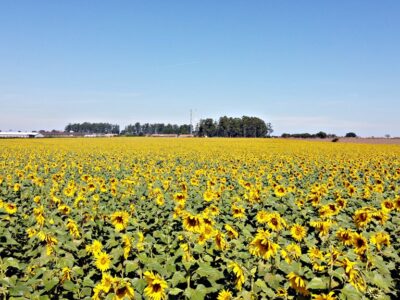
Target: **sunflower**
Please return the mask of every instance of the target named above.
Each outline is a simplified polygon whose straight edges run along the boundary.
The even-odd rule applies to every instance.
[[[328,220],[326,221],[310,221],[310,225],[315,228],[315,229],[319,231],[319,236],[322,237],[322,236],[326,236],[329,234],[329,230],[332,224],[333,224],[332,221]]]
[[[236,281],[235,282],[236,288],[240,291],[242,290],[242,286],[245,281],[245,279],[244,272],[240,265],[235,262],[232,262],[228,264],[228,268],[232,270],[236,277]]]
[[[340,264],[343,268],[348,278],[349,283],[354,286],[357,290],[364,291],[366,287],[366,284],[364,279],[360,272],[360,271],[355,268],[356,263],[355,262],[351,262],[348,258],[344,258],[340,263]]]
[[[85,249],[86,249],[86,251],[92,254],[96,257],[100,253],[102,249],[102,245],[100,241],[95,239],[91,245],[87,245]]]
[[[311,247],[308,251],[308,255],[313,265],[313,269],[316,271],[320,272],[324,270],[325,268],[326,267],[321,264],[325,261],[325,258],[323,253],[321,250],[314,246],[315,247]]]
[[[132,247],[131,239],[128,235],[124,235],[122,238],[124,245],[123,249],[124,251],[124,258],[127,259],[129,255],[130,251]]]
[[[326,205],[324,205],[319,209],[319,213],[321,218],[327,218],[338,214],[339,212],[339,207],[332,203]]]
[[[334,296],[334,292],[330,292],[327,294],[322,294],[318,295],[312,294],[313,300],[336,300],[336,297]]]
[[[276,254],[279,248],[279,245],[271,241],[269,238],[270,235],[268,231],[265,231],[261,229],[262,230],[258,230],[258,232],[255,237],[250,244],[249,248],[249,252],[253,255],[264,258],[264,259],[268,259]]]
[[[298,260],[302,253],[301,254],[301,249],[299,245],[292,243],[281,250],[281,254],[282,256],[289,265],[293,260]]]
[[[354,233],[353,236],[353,245],[355,248],[355,252],[360,255],[363,255],[367,249],[368,245],[368,243],[365,237],[358,233]]]
[[[144,239],[144,234],[142,232],[138,232],[137,234],[138,240],[136,246],[136,247],[139,252],[144,250],[144,244],[145,246]]]
[[[282,185],[277,185],[276,187],[275,185],[274,192],[277,197],[281,197],[285,196],[287,192],[285,188],[286,187],[280,186]]]
[[[98,269],[103,272],[109,269],[110,269],[111,264],[111,260],[109,255],[108,254],[104,252],[100,252],[96,257],[96,261],[95,264]]]
[[[158,194],[160,195],[157,195],[156,200],[156,204],[159,206],[163,206],[165,203],[165,199],[163,195],[162,194]]]
[[[183,225],[184,229],[191,232],[198,233],[202,232],[204,225],[204,221],[202,217],[203,216],[195,215],[194,215],[188,212],[184,212],[183,215]]]
[[[371,212],[369,208],[364,208],[357,210],[354,214],[353,219],[356,224],[357,228],[364,228],[371,220]]]
[[[205,211],[212,216],[216,216],[220,214],[219,208],[218,207],[214,205],[209,205],[211,206],[207,207]]]
[[[17,183],[13,185],[15,186],[13,188],[14,192],[16,192],[20,191],[21,187],[21,184]]]
[[[245,218],[245,209],[243,207],[239,206],[238,206],[235,204],[233,204],[232,207],[232,213],[234,218]]]
[[[130,299],[134,299],[134,291],[132,287],[130,282],[128,282],[120,280],[114,280],[114,291],[115,297],[112,299],[119,300]]]
[[[124,211],[116,211],[118,212],[114,212],[111,216],[111,221],[114,226],[116,231],[121,231],[125,229],[128,225],[129,221],[129,216],[128,212]]]
[[[231,292],[227,290],[224,289],[222,290],[218,293],[217,300],[231,300],[233,297]]]
[[[110,275],[111,274],[106,273],[102,273],[102,279],[100,284],[100,288],[106,293],[110,292],[109,291],[113,285],[114,284],[115,278]]]
[[[397,196],[394,201],[394,204],[397,211],[400,211],[400,196]]]
[[[298,224],[294,224],[291,228],[290,231],[293,238],[298,241],[302,241],[306,235],[307,231],[305,227]]]
[[[273,213],[269,213],[267,219],[268,226],[273,230],[275,231],[279,231],[283,229],[283,228],[287,226],[286,221],[281,217],[279,213],[275,212]]]
[[[215,236],[215,243],[217,247],[218,250],[222,251],[226,250],[228,246],[226,241],[224,237],[224,234],[218,231],[216,235]]]
[[[336,235],[343,244],[347,246],[351,245],[353,242],[353,232],[350,230],[341,228],[337,231]]]
[[[256,219],[258,223],[263,224],[267,222],[268,220],[268,212],[264,210],[262,210],[258,212],[256,216]]]
[[[203,193],[203,197],[206,202],[209,202],[213,200],[214,198],[214,192],[210,190],[207,190]]]
[[[70,214],[71,210],[71,209],[68,205],[62,204],[61,203],[58,207],[58,209],[62,214],[66,215]]]
[[[5,211],[9,214],[15,214],[17,212],[17,208],[16,204],[10,203],[6,203],[4,206]]]
[[[173,199],[178,203],[182,205],[184,205],[187,199],[187,194],[185,193],[179,192],[174,194]]]
[[[381,205],[382,211],[386,213],[390,213],[394,208],[395,210],[395,205],[394,201],[386,200],[381,203]]]
[[[291,272],[286,276],[289,280],[291,288],[295,289],[297,292],[304,296],[310,295],[306,287],[306,283],[304,279],[300,276],[297,274],[293,272]]]
[[[337,200],[336,198],[336,202],[337,206],[341,209],[344,209],[347,205],[347,201],[345,199],[339,198]]]
[[[183,260],[187,262],[191,261],[192,259],[192,257],[190,253],[189,245],[186,243],[182,244],[180,244],[180,247],[183,251]]]
[[[390,246],[390,235],[385,232],[378,232],[371,237],[371,243],[375,245],[380,252],[382,246],[384,245],[386,246]]]
[[[67,224],[66,226],[69,231],[71,236],[75,239],[76,239],[80,238],[81,235],[80,235],[78,226],[73,219],[68,219]]]
[[[37,233],[37,230],[34,228],[27,228],[26,231],[27,234],[29,238],[30,238],[34,237]]]
[[[238,233],[233,227],[228,224],[225,224],[224,227],[227,232],[229,237],[233,239],[236,238],[238,238],[239,234]]]
[[[288,295],[288,293],[286,289],[282,288],[278,288],[276,292],[276,295],[280,298],[284,298],[286,299]]]
[[[211,225],[205,224],[203,227],[202,231],[199,236],[198,238],[198,242],[201,246],[203,244],[215,234],[215,230],[214,229]]]
[[[378,222],[382,225],[384,225],[389,218],[389,217],[388,213],[383,212],[385,211],[380,210],[379,211],[373,212],[371,215],[373,220],[377,221]]]
[[[71,274],[72,272],[70,268],[66,267],[64,267],[61,272],[61,282],[64,282],[66,280],[71,280]]]
[[[145,295],[151,299],[154,300],[162,300],[167,298],[165,291],[168,287],[167,283],[161,276],[150,271],[146,271],[144,274],[145,279],[147,283],[147,286],[144,290]]]

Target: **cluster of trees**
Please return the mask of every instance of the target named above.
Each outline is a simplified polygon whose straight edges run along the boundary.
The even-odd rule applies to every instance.
[[[319,132],[315,134],[305,133],[296,133],[294,134],[284,133],[280,136],[283,138],[324,138],[334,138],[338,137],[334,134],[328,134],[322,131]]]
[[[88,133],[103,134],[118,134],[120,133],[120,129],[119,125],[107,123],[93,123],[85,122],[83,123],[77,123],[69,124],[65,127],[65,131],[67,132],[71,132],[85,133],[90,134]]]
[[[345,137],[353,137],[354,138],[358,136],[353,132],[349,132],[347,133],[346,133]]]
[[[199,123],[196,128],[196,134],[201,137],[205,136],[210,137],[265,137],[270,135],[273,131],[272,127],[270,123],[265,123],[262,119],[255,117],[244,116],[241,118],[236,118],[224,116],[217,121],[210,118],[202,119]]]
[[[280,136],[283,138],[336,138],[338,137],[334,134],[328,134],[322,131],[319,132],[315,134],[305,133],[296,133],[294,134],[284,133]],[[350,132],[346,133],[345,137],[357,137],[357,135],[353,132]]]
[[[92,123],[88,122],[68,124],[65,128],[67,132],[103,134],[111,133],[132,136],[141,136],[155,134],[175,134],[179,135],[192,133],[197,136],[204,137],[265,137],[269,136],[273,131],[270,123],[265,123],[262,119],[255,117],[244,116],[240,118],[236,118],[224,116],[217,121],[211,118],[202,119],[196,126],[195,130],[188,124],[179,125],[175,124],[153,123],[146,123],[142,124],[138,122],[128,125],[120,132],[120,126],[108,123]]]
[[[121,134],[125,135],[134,136],[141,136],[153,134],[190,134],[191,130],[191,125],[185,124],[181,125],[173,124],[155,123],[151,124],[149,123],[141,124],[137,121],[134,125],[131,124],[126,126],[124,130],[121,131]]]

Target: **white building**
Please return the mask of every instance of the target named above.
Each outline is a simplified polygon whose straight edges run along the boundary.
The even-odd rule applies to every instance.
[[[44,137],[43,135],[37,132],[13,132],[9,131],[11,132],[0,132],[0,138],[37,138]]]

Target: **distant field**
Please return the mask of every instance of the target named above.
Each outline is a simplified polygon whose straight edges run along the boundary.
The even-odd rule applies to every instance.
[[[339,143],[350,143],[365,144],[369,144],[396,145],[400,145],[400,138],[339,138],[338,144]],[[331,142],[333,138],[319,139],[304,139],[291,138],[281,139],[283,140],[301,140],[315,142]]]
[[[400,145],[400,138],[340,138],[340,142],[352,143],[356,143],[375,144],[386,144],[390,145],[393,144]]]
[[[219,299],[399,299],[400,239],[400,146],[321,142],[278,139],[119,138],[101,139],[52,139],[0,140],[0,299],[11,299]]]

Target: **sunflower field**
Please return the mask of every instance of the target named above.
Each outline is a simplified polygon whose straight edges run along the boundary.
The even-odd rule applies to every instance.
[[[0,140],[0,299],[229,299],[399,299],[400,295],[400,146],[350,144],[264,139],[180,139],[144,138],[81,139]]]

